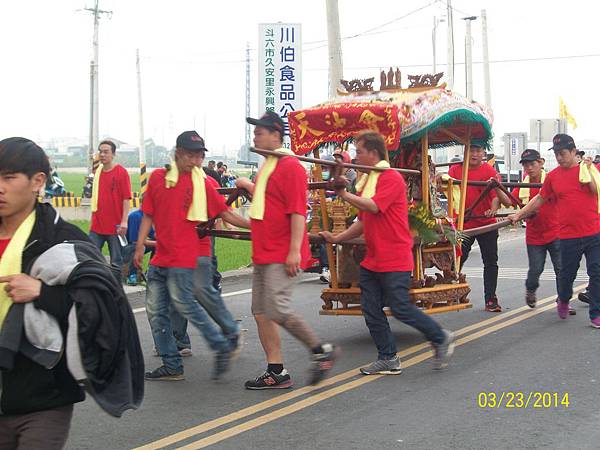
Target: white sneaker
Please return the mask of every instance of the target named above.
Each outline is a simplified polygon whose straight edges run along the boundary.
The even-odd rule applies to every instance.
[[[330,272],[328,268],[323,268],[321,272],[320,278],[319,278],[322,283],[329,283],[330,281]]]

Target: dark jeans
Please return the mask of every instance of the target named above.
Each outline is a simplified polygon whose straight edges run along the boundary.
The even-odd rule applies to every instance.
[[[598,234],[586,237],[560,240],[561,264],[560,279],[558,295],[559,300],[564,301],[569,301],[573,294],[573,286],[580,264],[582,256],[585,255],[587,268],[587,273],[589,277],[589,285],[588,290],[590,298],[589,315],[592,320],[600,316],[600,232]]]
[[[218,270],[218,262],[215,250],[215,236],[210,236],[211,244],[211,258],[213,278],[213,286],[221,293],[221,284],[222,276]]]
[[[0,450],[58,450],[63,449],[68,437],[73,411],[73,404],[61,407],[24,414],[10,415],[0,415]]]
[[[109,245],[108,246],[110,257],[110,263],[116,265],[121,272],[123,263],[122,251],[122,247],[116,234],[112,235],[103,235],[90,231],[89,236],[90,239],[101,251],[105,242]]]
[[[321,267],[322,268],[329,268],[328,258],[327,255],[326,246],[322,243],[319,248],[319,259]]]
[[[483,273],[484,285],[484,301],[486,302],[496,295],[497,282],[498,278],[498,231],[495,230],[490,232],[479,235],[475,237],[468,237],[463,240],[461,247],[462,251],[461,268],[467,260],[473,244],[476,239],[478,242],[484,267]]]
[[[389,306],[394,317],[399,320],[423,333],[428,340],[439,345],[445,338],[442,328],[429,316],[420,310],[410,302],[408,290],[410,281],[410,272],[374,272],[361,267],[360,272],[359,284],[361,289],[361,305],[366,324],[378,351],[378,359],[388,360],[394,358],[397,352],[395,338],[391,331],[387,318],[383,310],[384,306]]]
[[[534,292],[539,288],[539,279],[544,269],[546,258],[546,253],[549,253],[553,266],[556,277],[557,292],[560,290],[559,285],[561,265],[560,256],[560,240],[556,240],[550,243],[542,245],[527,245],[527,250],[529,267],[525,284],[527,291]]]
[[[129,276],[133,273],[136,273],[136,269],[133,262],[133,258],[135,251],[136,242],[129,242],[128,245],[122,248],[122,253],[123,263],[128,265],[127,273],[126,271],[125,276]],[[154,249],[151,247],[146,246],[144,253],[152,253]]]

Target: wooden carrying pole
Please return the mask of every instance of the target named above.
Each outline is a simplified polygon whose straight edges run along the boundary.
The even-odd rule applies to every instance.
[[[461,179],[463,181],[468,181],[468,176],[470,155],[471,137],[471,128],[470,124],[467,128],[467,133],[464,152],[463,159],[466,163],[463,163]],[[460,202],[458,218],[457,229],[462,232],[464,226],[464,218],[466,202],[467,186],[467,182],[462,182],[460,190]],[[460,271],[461,257],[457,257],[457,266],[455,269],[457,273]]]

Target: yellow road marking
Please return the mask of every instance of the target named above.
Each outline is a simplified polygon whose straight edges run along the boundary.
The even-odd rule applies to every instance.
[[[338,383],[358,375],[359,367],[326,379],[317,386],[307,386],[251,406],[185,430],[136,448],[133,450],[143,450],[160,449],[227,424],[244,418],[293,399]],[[379,378],[386,375],[362,377],[339,386],[317,394],[291,405],[195,442],[181,449],[202,448],[233,436],[304,408]],[[552,308],[554,304],[540,308],[540,306],[555,300],[557,296],[553,295],[538,301],[538,308],[532,310],[526,305],[483,321],[468,326],[454,332],[457,337],[503,320],[527,310],[530,314],[525,314],[457,340],[458,346],[497,330],[521,321]],[[399,358],[403,358],[419,352],[429,347],[429,343],[425,342],[408,348],[398,353]],[[428,351],[402,362],[403,369],[409,367],[431,357],[432,353]],[[580,285],[574,289],[574,293],[584,289],[587,285]],[[283,415],[281,411],[289,411]],[[208,442],[214,438],[218,440]],[[227,435],[223,433],[234,433]]]

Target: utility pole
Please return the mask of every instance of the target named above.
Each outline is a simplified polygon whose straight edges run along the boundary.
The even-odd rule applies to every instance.
[[[139,134],[139,153],[140,175],[140,195],[143,196],[147,189],[147,170],[146,163],[145,144],[143,120],[142,94],[141,79],[141,73],[139,49],[136,49],[136,66],[137,76],[138,110]]]
[[[245,111],[246,117],[251,117],[250,108],[250,45],[247,41],[246,52],[246,98]],[[249,161],[251,154],[249,150],[251,143],[251,135],[250,124],[244,120],[245,126],[245,146],[243,154],[239,159]]]
[[[99,94],[98,83],[99,65],[98,61],[99,47],[98,37],[99,31],[99,22],[100,16],[104,14],[110,16],[113,11],[99,10],[99,0],[95,0],[93,8],[84,8],[84,10],[91,12],[94,17],[94,21],[93,38],[92,42],[93,46],[93,57],[91,67],[91,93],[90,91],[91,102],[89,150],[90,168],[93,168],[93,155],[98,145],[99,137]]]
[[[334,99],[337,95],[337,88],[341,85],[340,81],[343,77],[343,65],[340,28],[339,19],[338,0],[326,0],[327,16],[328,44],[329,66],[329,99]]]
[[[481,11],[482,41],[483,61],[484,85],[485,105],[489,108],[491,108],[491,101],[490,78],[489,58],[488,47],[487,24],[487,14],[485,9]]]
[[[471,16],[462,19],[465,20],[466,27],[465,40],[465,72],[466,92],[466,96],[468,100],[473,101],[473,85],[472,62],[472,45],[471,22],[478,18],[475,16]]]
[[[433,18],[432,39],[432,51],[433,57],[432,72],[433,74],[437,73],[437,24],[445,21],[444,17],[438,19],[435,15]]]
[[[453,90],[454,80],[454,49],[453,26],[453,12],[451,4],[451,0],[447,0],[447,67],[447,85],[449,90]]]

